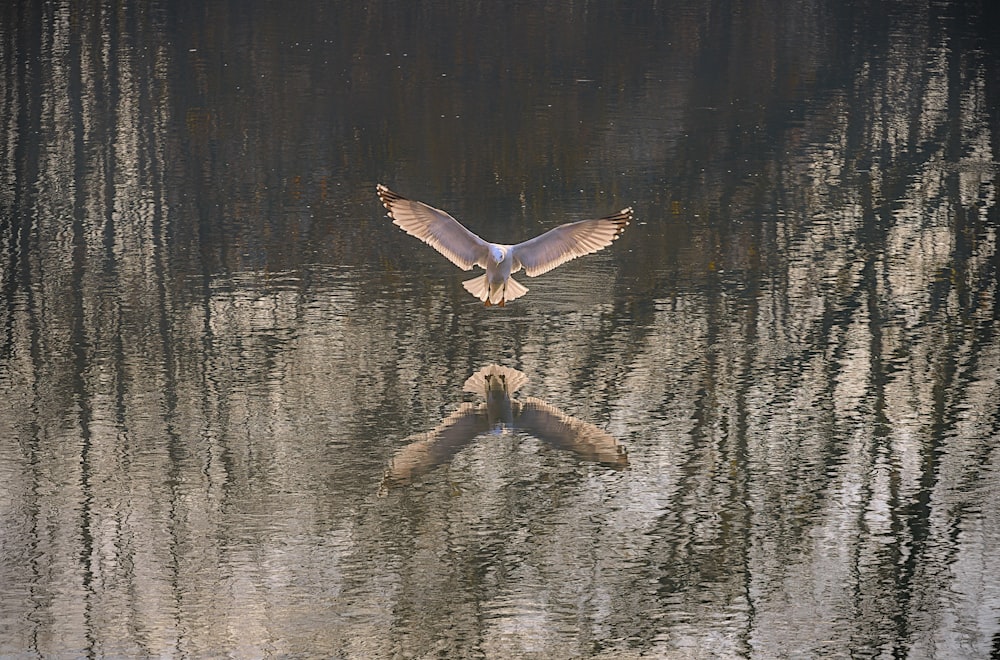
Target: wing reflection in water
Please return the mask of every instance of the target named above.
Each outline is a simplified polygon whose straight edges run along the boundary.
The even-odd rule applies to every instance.
[[[393,457],[383,479],[380,492],[385,493],[389,488],[410,484],[413,479],[450,460],[457,452],[483,433],[510,433],[516,430],[529,434],[557,448],[573,451],[582,459],[601,463],[616,468],[625,468],[628,463],[626,449],[615,438],[592,424],[577,419],[540,399],[529,397],[519,400],[511,397],[529,380],[524,373],[512,368],[491,364],[476,372],[466,380],[463,390],[480,396],[486,401],[479,403],[464,403],[431,431],[414,435]]]

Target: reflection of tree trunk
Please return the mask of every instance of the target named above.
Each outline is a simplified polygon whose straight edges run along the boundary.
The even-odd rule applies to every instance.
[[[128,459],[144,449],[135,440],[158,423],[136,408],[135,401],[148,387],[163,393],[166,406],[158,420],[169,430],[175,393],[171,304],[173,277],[166,250],[170,227],[164,215],[163,155],[167,117],[162,112],[168,97],[152,87],[152,71],[161,71],[161,27],[155,21],[135,20],[129,7],[76,7],[39,3],[13,3],[5,7],[5,71],[8,109],[13,120],[0,140],[13,157],[2,177],[13,206],[3,213],[0,249],[4,262],[3,356],[31,355],[30,366],[21,359],[12,364],[21,382],[29,385],[34,419],[21,421],[35,483],[25,486],[35,496],[37,557],[31,575],[66,575],[59,597],[68,608],[59,626],[74,648],[91,648],[102,624],[102,585],[123,578],[107,554],[110,548],[137,547],[124,515],[142,521],[145,501],[124,513],[110,483],[129,473]],[[81,630],[68,623],[77,607],[82,617]],[[42,621],[49,616],[41,610],[28,616]],[[44,530],[54,525],[62,531],[54,537]],[[32,600],[43,611],[50,605],[44,600]]]
[[[0,286],[4,308],[0,317],[3,335],[0,339],[0,359],[9,357],[13,349],[17,310],[16,294],[24,295],[26,311],[30,314],[34,308],[34,291],[27,284],[30,280],[32,253],[30,239],[34,230],[33,215],[39,168],[39,144],[23,137],[40,134],[40,117],[41,79],[34,68],[40,60],[40,41],[27,37],[31,30],[18,28],[24,25],[33,26],[40,24],[40,9],[33,3],[10,3],[2,9],[6,25],[11,26],[7,35],[10,41],[3,44],[3,53],[16,52],[20,57],[3,57],[1,66],[9,91],[2,116],[15,119],[0,133],[0,142],[4,153],[12,154],[13,158],[0,160],[0,180],[5,189],[0,204]],[[29,354],[38,355],[34,350]]]

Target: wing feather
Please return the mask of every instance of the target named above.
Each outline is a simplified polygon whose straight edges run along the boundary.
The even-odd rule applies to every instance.
[[[519,415],[515,417],[515,426],[558,448],[571,450],[586,460],[594,460],[611,466],[624,467],[628,465],[628,457],[624,447],[612,436],[594,425],[571,416],[556,407],[534,397],[527,397],[519,403]]]
[[[601,218],[564,224],[534,238],[516,245],[512,248],[515,261],[514,271],[520,266],[524,268],[528,277],[540,275],[572,259],[598,251],[608,246],[623,233],[633,216],[633,209],[628,207],[615,214]]]
[[[411,483],[413,479],[448,461],[478,435],[489,430],[485,404],[473,404],[468,402],[463,404],[431,431],[407,437],[405,446],[396,452],[384,474],[382,486],[382,490]]]
[[[393,222],[407,233],[430,245],[456,265],[464,270],[469,270],[475,265],[485,266],[489,250],[488,243],[464,227],[448,213],[418,201],[409,200],[392,191],[382,184],[377,184],[377,194]]]

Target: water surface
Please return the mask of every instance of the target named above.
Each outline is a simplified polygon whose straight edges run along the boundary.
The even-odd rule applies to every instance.
[[[997,284],[1000,21],[990,3],[685,2],[649,7],[623,3],[401,3],[388,0],[350,7],[294,8],[275,2],[15,3],[0,10],[0,584],[0,656],[353,657],[989,657],[1000,652],[1000,350]],[[390,224],[374,193],[376,182],[450,211],[492,241],[518,241],[559,224],[635,206],[636,221],[610,249],[524,283],[531,292],[505,309],[485,309],[460,287],[467,275]],[[479,397],[462,390],[467,378],[493,363],[527,376],[515,400],[537,400],[625,447],[621,456],[590,452],[526,422],[475,434],[404,479],[391,479],[401,453]]]

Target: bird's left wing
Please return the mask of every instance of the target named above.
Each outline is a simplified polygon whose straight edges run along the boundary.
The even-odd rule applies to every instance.
[[[532,239],[513,246],[514,270],[518,270],[518,265],[523,266],[528,276],[540,275],[572,259],[592,253],[605,248],[621,235],[633,216],[633,209],[628,207],[615,214],[597,219],[579,221],[562,225]]]
[[[489,250],[488,243],[467,229],[446,212],[435,208],[421,202],[407,199],[389,189],[381,184],[377,184],[377,193],[380,200],[387,210],[394,223],[408,233],[433,247],[452,262],[464,270],[469,270],[474,265],[485,266]]]

